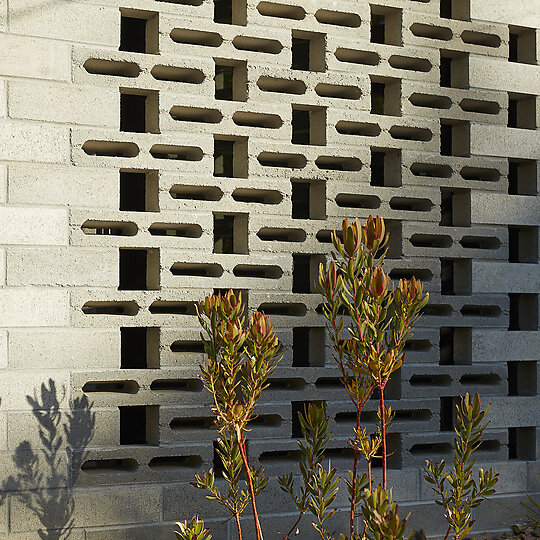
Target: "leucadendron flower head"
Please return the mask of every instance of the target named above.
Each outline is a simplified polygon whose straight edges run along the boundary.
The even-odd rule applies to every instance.
[[[373,254],[386,244],[387,238],[385,234],[385,227],[384,220],[379,217],[374,218],[370,215],[365,223],[362,227],[362,242],[367,249]]]
[[[374,296],[381,298],[385,296],[388,291],[389,282],[389,278],[382,268],[378,267],[373,271],[371,282],[371,291]]]

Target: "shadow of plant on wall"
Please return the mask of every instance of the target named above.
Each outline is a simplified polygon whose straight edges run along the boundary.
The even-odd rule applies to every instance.
[[[39,395],[35,391],[34,396],[26,395],[39,426],[40,449],[34,449],[28,440],[21,442],[16,449],[13,458],[17,473],[9,477],[0,487],[0,505],[4,502],[8,495],[20,501],[38,517],[43,529],[37,533],[41,539],[52,540],[66,539],[70,537],[74,524],[74,510],[75,504],[73,488],[76,483],[80,468],[88,453],[86,449],[92,437],[95,424],[95,415],[86,396],[75,399],[69,411],[62,411],[59,406],[65,396],[65,387],[58,392],[54,380],[49,379],[48,384],[42,383]]]

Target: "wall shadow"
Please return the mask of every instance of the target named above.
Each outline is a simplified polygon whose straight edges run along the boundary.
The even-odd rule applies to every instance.
[[[39,392],[26,396],[38,425],[39,430],[40,448],[32,448],[32,444],[27,440],[20,443],[16,449],[12,459],[17,472],[6,479],[0,487],[0,505],[4,502],[8,496],[21,502],[39,519],[43,530],[38,531],[39,538],[46,540],[64,540],[70,537],[74,524],[74,489],[81,466],[88,454],[87,447],[93,436],[95,424],[95,414],[86,396],[75,399],[70,409],[66,411],[60,410],[60,404],[65,396],[65,388],[61,388],[59,394],[54,380],[49,379],[48,384],[42,383]]]

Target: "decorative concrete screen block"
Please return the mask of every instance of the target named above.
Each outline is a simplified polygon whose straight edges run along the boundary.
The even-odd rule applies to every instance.
[[[407,349],[404,364],[388,386],[388,401],[397,414],[390,436],[390,482],[404,514],[412,510],[411,524],[434,538],[446,529],[420,470],[425,458],[450,458],[455,400],[465,392],[479,392],[484,403],[493,403],[490,426],[477,460],[502,472],[499,503],[517,509],[526,492],[539,493],[539,247],[540,3],[505,0],[400,0],[313,2],[241,0],[74,0],[66,2],[0,1],[0,278],[0,488],[10,501],[0,509],[1,537],[35,538],[41,528],[62,539],[172,538],[175,521],[197,512],[209,520],[216,539],[236,538],[221,509],[188,485],[196,473],[216,465],[209,397],[197,375],[204,356],[195,309],[197,299],[230,288],[242,293],[249,310],[269,313],[284,347],[283,358],[260,402],[259,418],[248,434],[250,460],[265,467],[272,478],[258,505],[270,539],[292,522],[293,510],[281,496],[273,475],[294,469],[299,413],[307,402],[324,401],[332,425],[332,464],[347,469],[353,412],[338,380],[314,282],[319,264],[329,261],[332,231],[346,218],[383,215],[391,236],[386,266],[392,279],[419,277],[432,297]],[[505,530],[512,517],[484,506],[476,517],[478,530]],[[41,475],[41,483],[27,484],[30,461]],[[298,537],[309,540],[316,537],[307,518]],[[364,417],[369,427],[376,415],[376,402],[368,404]],[[42,509],[34,502],[41,492],[48,504]],[[58,446],[57,458],[47,458],[47,448]]]

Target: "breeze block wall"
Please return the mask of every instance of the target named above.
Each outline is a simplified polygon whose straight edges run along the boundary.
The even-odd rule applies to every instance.
[[[476,531],[506,531],[515,520],[525,493],[540,493],[539,442],[538,207],[540,3],[508,0],[337,0],[328,3],[303,0],[0,0],[0,481],[0,537],[24,539],[69,537],[75,540],[170,539],[175,521],[197,513],[208,518],[217,540],[237,537],[221,508],[188,485],[196,473],[212,466],[215,460],[209,398],[198,379],[198,365],[203,359],[194,304],[215,290],[240,289],[250,308],[270,314],[285,348],[283,359],[264,396],[249,438],[249,456],[272,476],[296,468],[297,411],[308,401],[325,401],[333,435],[329,456],[341,471],[349,466],[352,410],[338,382],[313,282],[319,263],[328,259],[331,232],[346,217],[384,216],[391,236],[387,266],[393,278],[417,276],[432,297],[388,393],[389,404],[398,412],[391,434],[390,483],[412,528],[423,528],[431,538],[442,536],[445,526],[420,469],[426,458],[451,457],[452,411],[457,396],[477,391],[492,411],[478,461],[502,473],[497,495],[476,514]],[[294,520],[294,512],[272,480],[259,502],[267,538],[277,538]],[[299,538],[314,539],[309,517],[303,519]],[[368,426],[375,426],[375,400],[363,417]],[[346,521],[345,512],[336,513],[335,528]],[[251,537],[249,508],[245,515],[247,538]],[[347,507],[345,490],[341,492],[338,505]]]

